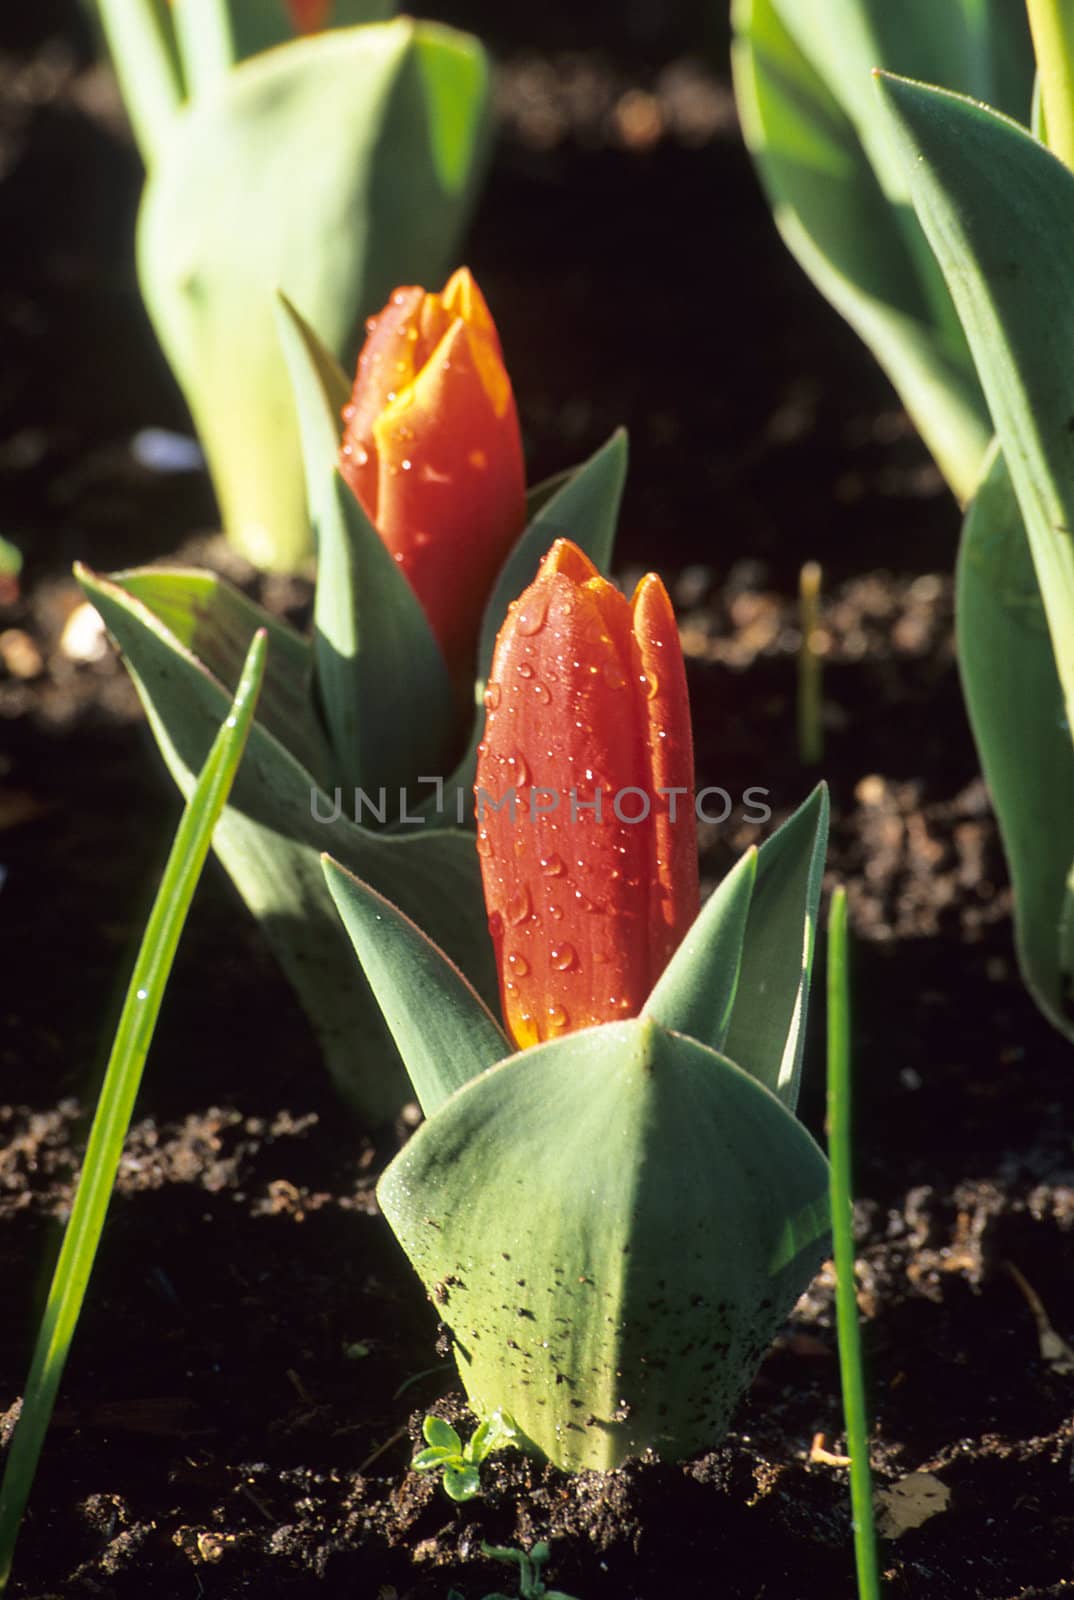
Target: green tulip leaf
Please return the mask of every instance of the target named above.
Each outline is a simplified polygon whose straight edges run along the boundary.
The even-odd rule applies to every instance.
[[[583,1031],[520,1053],[482,1073],[443,1104],[388,1167],[377,1190],[382,1209],[452,1333],[460,1374],[477,1416],[506,1408],[527,1443],[561,1467],[609,1469],[648,1447],[675,1459],[718,1442],[771,1339],[824,1257],[827,1235],[827,1164],[813,1140],[775,1096],[726,1058],[645,1018]]]
[[[749,911],[757,875],[758,851],[752,846],[727,874],[701,910],[645,1004],[644,1012],[666,1028],[695,1038],[718,1052],[724,1048],[738,984]]]
[[[252,634],[261,626],[269,636],[269,665],[258,709],[258,720],[320,784],[328,785],[332,769],[331,756],[313,706],[311,690],[312,659],[309,645],[297,632],[254,603],[224,579],[207,571],[151,567],[115,573],[113,581],[143,603],[191,654],[224,683],[234,682]]]
[[[1035,1000],[1054,1025],[1074,1039],[1074,953],[1069,942],[1074,909],[1074,750],[1043,606],[1026,535],[1003,454],[994,451],[991,466],[965,522],[957,576],[957,621],[962,679],[975,739],[1001,830],[1013,886],[1016,941],[1022,971]]]
[[[316,691],[335,757],[335,773],[341,783],[373,793],[382,785],[397,792],[422,773],[442,773],[454,719],[452,686],[443,655],[414,591],[338,470],[342,407],[350,389],[340,368],[299,313],[281,296],[280,335],[295,393],[303,451],[309,512],[318,554],[313,655]]]
[[[822,782],[794,815],[761,845],[743,943],[738,983],[724,1047],[727,1055],[778,1095],[792,1112],[798,1099],[809,987],[829,822],[828,788]]]
[[[511,1053],[512,1046],[493,1015],[461,972],[408,917],[330,858],[323,860],[327,883],[365,975],[387,1023],[425,1115],[430,1117],[456,1088],[460,1088],[476,1074]]]
[[[148,177],[139,224],[139,276],[151,318],[187,398],[209,460],[227,530],[254,563],[289,569],[310,553],[297,420],[275,321],[277,291],[282,290],[348,365],[356,356],[365,317],[379,309],[400,282],[439,283],[450,267],[472,200],[485,142],[489,71],[477,41],[438,25],[401,20],[306,37],[243,62],[172,118]]]
[[[1070,387],[1074,363],[1074,311],[1064,266],[1074,252],[1074,175],[1023,128],[983,106],[959,96],[885,75],[878,80],[907,167],[912,197],[924,230],[946,275],[977,365],[1022,515],[1055,652],[1069,724],[1074,711],[1074,403]]]
[[[1028,115],[1033,68],[1024,8],[1001,0],[908,1],[893,8],[888,0],[735,0],[734,82],[744,134],[785,242],[821,292],[862,338],[892,382],[956,495],[964,503],[975,489],[992,426],[949,295],[908,203],[906,179],[888,128],[870,99],[869,70],[878,65],[938,79]]]
[[[346,816],[342,790],[327,795],[281,742],[258,719],[227,808],[214,836],[214,847],[308,1012],[336,1085],[367,1121],[380,1122],[392,1116],[409,1096],[405,1074],[373,996],[359,970],[324,877],[320,855],[324,850],[423,925],[487,999],[495,999],[496,982],[472,834],[417,825],[405,834],[389,835],[360,826]],[[231,684],[215,676],[147,607],[118,584],[80,569],[79,580],[123,653],[164,758],[182,793],[187,795],[229,703]]]
[[[601,448],[577,468],[535,488],[528,497],[529,520],[500,573],[484,614],[478,652],[479,670],[475,686],[476,713],[468,751],[445,786],[446,797],[439,795],[426,804],[461,819],[472,816],[477,747],[484,731],[483,695],[497,637],[510,605],[531,584],[544,557],[557,538],[568,537],[583,549],[601,572],[607,573],[611,561],[620,505],[626,478],[628,448],[626,431],[619,428]]]

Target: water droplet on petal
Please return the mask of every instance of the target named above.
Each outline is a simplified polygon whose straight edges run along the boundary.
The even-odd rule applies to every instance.
[[[520,605],[517,615],[516,626],[519,633],[528,637],[537,634],[543,627],[546,621],[548,605],[548,593],[539,589],[529,595],[524,604]]]
[[[554,853],[540,858],[539,863],[541,871],[544,875],[552,877],[563,876],[566,870],[565,864],[561,856]]]
[[[645,689],[646,697],[650,700],[654,699],[659,691],[659,681],[654,673],[643,673],[639,675],[639,682]]]
[[[564,914],[562,907],[557,904],[550,904],[547,909],[550,917],[554,920],[562,920]]]
[[[570,1019],[567,1011],[562,1005],[554,1004],[548,1008],[547,1017],[550,1028],[557,1031],[562,1031],[568,1028]]]
[[[556,971],[563,972],[574,970],[578,965],[578,958],[575,949],[572,945],[566,943],[552,949],[549,958],[550,964]]]
[[[492,842],[487,828],[481,828],[477,834],[476,845],[477,853],[481,856],[485,858],[491,857],[494,852]]]
[[[511,769],[511,775],[512,783],[517,787],[526,786],[530,781],[530,772],[527,764],[521,753],[517,753],[514,757],[509,759],[508,764]]]
[[[538,681],[533,684],[533,696],[541,705],[548,705],[551,701],[551,695],[546,685]]]
[[[508,966],[515,977],[522,978],[526,977],[530,971],[530,965],[527,959],[519,952],[510,952],[507,957]]]
[[[404,458],[400,464],[401,470],[404,472],[408,472],[412,470],[412,461],[408,458]]]
[[[532,910],[532,900],[528,887],[523,885],[521,889],[511,896],[505,908],[506,921],[512,926],[517,926],[526,920]]]
[[[534,670],[531,664],[524,661],[517,667],[518,676],[529,681],[534,675]]]
[[[497,682],[492,682],[486,687],[483,698],[486,709],[493,711],[499,706],[502,696],[501,685]]]

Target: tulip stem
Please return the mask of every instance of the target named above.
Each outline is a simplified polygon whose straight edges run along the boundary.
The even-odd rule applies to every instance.
[[[159,0],[98,0],[98,13],[123,98],[144,163],[148,169],[159,154],[174,117],[182,102],[183,88],[169,13]]]
[[[819,625],[819,598],[823,571],[816,561],[808,561],[800,570],[799,607],[801,642],[798,660],[798,689],[797,712],[799,753],[803,766],[816,766],[822,761],[824,748],[822,682],[822,658],[826,639]]]
[[[830,1195],[836,1283],[836,1319],[844,1413],[850,1469],[850,1491],[859,1600],[879,1600],[880,1590],[872,1502],[872,1488],[860,1328],[856,1294],[851,1161],[850,1010],[846,889],[841,886],[834,890],[829,914],[827,980],[827,1133],[830,1168]]]
[[[1048,145],[1055,155],[1069,167],[1074,168],[1074,0],[1025,0],[1036,58]]]

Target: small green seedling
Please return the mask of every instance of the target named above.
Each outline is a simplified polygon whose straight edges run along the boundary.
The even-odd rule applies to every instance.
[[[498,1592],[486,1595],[483,1600],[575,1600],[561,1591],[547,1589],[540,1576],[541,1569],[549,1557],[549,1545],[543,1541],[535,1544],[529,1552],[502,1547],[492,1546],[482,1541],[482,1551],[488,1558],[519,1566],[519,1587],[516,1596],[508,1596]],[[447,1600],[464,1600],[459,1592],[453,1589],[448,1594]]]
[[[443,1474],[443,1487],[449,1498],[459,1502],[468,1501],[480,1493],[480,1466],[489,1454],[510,1444],[517,1438],[518,1428],[505,1412],[497,1410],[477,1428],[465,1446],[457,1430],[442,1418],[426,1414],[421,1429],[429,1447],[412,1459],[411,1468],[420,1471],[442,1470]]]

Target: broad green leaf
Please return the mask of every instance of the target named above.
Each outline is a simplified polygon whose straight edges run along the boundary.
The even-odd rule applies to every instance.
[[[619,428],[602,447],[576,469],[532,491],[528,501],[530,520],[505,562],[485,611],[478,648],[478,674],[475,684],[475,715],[469,748],[443,791],[427,804],[458,821],[472,816],[477,746],[483,734],[483,697],[497,636],[511,603],[532,583],[541,562],[557,538],[568,537],[583,549],[602,573],[610,566],[627,467],[627,434]]]
[[[934,0],[917,0],[894,8],[882,0],[735,0],[734,82],[744,133],[785,241],[819,289],[864,340],[891,380],[960,501],[968,500],[976,485],[992,426],[948,293],[907,201],[906,181],[889,133],[870,99],[869,69],[882,64],[923,75],[930,71],[967,90],[991,95],[1028,115],[1033,69],[1024,14],[1005,0],[968,0],[937,6]]]
[[[423,1420],[422,1427],[423,1435],[429,1445],[458,1455],[462,1454],[463,1447],[461,1438],[456,1429],[448,1421],[428,1413]]]
[[[798,1098],[808,995],[829,821],[827,786],[821,783],[795,814],[761,845],[743,945],[737,989],[724,1048],[728,1056],[774,1091],[793,1112]]]
[[[295,394],[303,452],[309,512],[318,554],[313,655],[317,696],[334,752],[334,772],[342,783],[372,792],[382,784],[397,792],[423,773],[441,773],[454,725],[453,690],[442,652],[411,586],[337,469],[342,408],[349,391],[341,370],[299,313],[281,296],[280,335]]]
[[[723,1050],[738,984],[750,905],[757,874],[758,852],[752,846],[728,873],[706,903],[647,1000],[643,1011],[663,1026],[696,1039],[715,1050]]]
[[[480,1475],[477,1467],[468,1464],[461,1466],[450,1465],[445,1468],[443,1479],[443,1489],[452,1501],[463,1502],[473,1498],[480,1493]]]
[[[210,842],[246,748],[265,667],[266,635],[257,633],[242,669],[238,689],[184,810],[139,949],[90,1132],[84,1162],[36,1342],[24,1399],[0,1483],[0,1593],[7,1587],[16,1539],[93,1267],[134,1106],[181,934],[210,846]]]
[[[908,172],[912,197],[926,234],[945,273],[975,359],[1024,522],[1055,654],[1069,725],[1074,714],[1074,502],[1074,312],[1066,263],[1074,258],[1074,175],[1019,125],[960,96],[887,76],[878,80]],[[1044,774],[1023,775],[1023,782],[1048,782]]]
[[[746,1072],[698,1043],[642,1019],[586,1030],[517,1054],[475,1078],[423,1125],[386,1171],[377,1190],[381,1208],[452,1331],[459,1372],[478,1416],[505,1407],[526,1440],[563,1468],[609,1468],[647,1448],[676,1459],[719,1441],[769,1342],[825,1255],[828,1214],[826,1162],[812,1139],[778,1099]]]
[[[1040,1008],[1056,1026],[1074,1038],[1074,952],[1063,940],[1074,904],[1074,751],[1042,601],[1025,532],[1003,455],[995,451],[989,471],[965,521],[957,574],[957,631],[963,687],[981,763],[999,823],[1013,884],[1016,943],[1023,975]]]
[[[311,689],[312,662],[309,644],[296,631],[260,607],[218,575],[206,571],[152,567],[115,573],[113,581],[143,603],[192,655],[223,683],[234,682],[254,630],[264,628],[269,638],[269,666],[259,703],[258,720],[320,784],[329,785],[332,768],[330,753],[313,704]]]
[[[489,1001],[496,997],[496,981],[472,834],[417,825],[404,835],[373,832],[348,818],[352,796],[324,792],[277,738],[258,722],[251,733],[247,755],[213,845],[307,1010],[336,1085],[367,1120],[377,1123],[393,1115],[408,1096],[405,1074],[336,911],[320,864],[324,850],[421,924]],[[117,584],[81,570],[79,580],[123,652],[166,762],[183,794],[187,794],[229,701],[229,690],[142,604]]]
[[[139,276],[152,320],[186,395],[207,453],[227,530],[255,563],[288,569],[310,553],[298,428],[275,319],[277,290],[299,306],[326,345],[353,361],[366,316],[380,308],[400,281],[439,285],[447,274],[472,200],[485,142],[488,72],[477,41],[438,25],[402,20],[306,37],[241,63],[217,87],[178,113],[147,184],[139,224]]]
[[[383,898],[327,857],[323,865],[329,888],[367,980],[387,1022],[425,1116],[431,1116],[454,1090],[480,1071],[511,1054],[512,1047],[500,1025],[464,976],[414,923]]]

